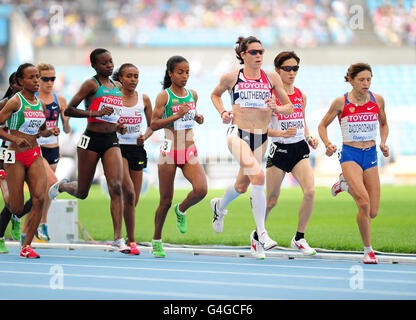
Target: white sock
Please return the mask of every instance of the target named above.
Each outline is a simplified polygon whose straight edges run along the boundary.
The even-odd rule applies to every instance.
[[[231,201],[238,197],[241,194],[235,190],[234,184],[233,184],[227,187],[223,196],[220,200],[219,203],[219,208],[221,211],[225,209]]]
[[[253,213],[256,225],[257,233],[260,236],[265,230],[266,203],[266,197],[264,191],[264,185],[251,185],[251,192],[250,196],[252,208]]]
[[[372,250],[373,252],[373,250],[372,246],[368,247],[364,247],[364,254],[367,254],[371,252]]]
[[[20,222],[21,222],[21,218],[19,218],[15,215],[13,213],[12,217],[15,221]]]

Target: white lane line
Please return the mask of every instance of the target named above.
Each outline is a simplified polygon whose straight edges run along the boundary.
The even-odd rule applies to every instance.
[[[222,275],[227,276],[261,277],[267,277],[268,279],[275,278],[307,279],[322,280],[349,281],[351,277],[350,273],[346,277],[340,276],[310,275],[298,274],[294,274],[274,273],[270,274],[251,272],[221,271],[202,270],[184,269],[172,269],[160,268],[138,267],[133,268],[117,267],[113,267],[92,265],[59,264],[63,267],[108,269],[135,270],[155,272],[168,272],[190,274],[212,274],[218,276]],[[383,279],[371,278],[365,277],[365,283],[379,283],[398,284],[415,285],[416,281],[405,279],[407,280],[400,280],[384,278]],[[31,274],[36,275],[50,275],[50,273],[9,270],[0,270],[0,274],[16,274],[27,275]],[[102,275],[91,275],[91,277],[100,276]],[[65,272],[65,275],[72,275],[69,273]],[[228,278],[230,282],[234,280]]]
[[[212,265],[224,265],[239,266],[261,268],[278,268],[297,269],[316,270],[323,271],[321,270],[338,271],[345,271],[349,272],[350,267],[334,267],[312,266],[302,266],[291,264],[284,264],[286,265],[275,263],[271,264],[267,264],[262,261],[258,261],[258,263],[245,263],[229,262],[207,261],[183,260],[162,259],[158,259],[157,262],[165,265],[171,263],[187,264]],[[143,262],[145,261],[156,262],[156,258],[145,258],[141,257],[137,258],[131,257],[133,259],[128,258],[106,257],[96,257],[77,255],[50,255],[42,254],[42,257],[64,258],[66,259],[70,258],[79,259],[102,260],[113,261],[122,261],[127,263],[136,262]],[[416,270],[402,270],[380,269],[381,266],[366,266],[360,263],[355,262],[351,262],[351,265],[361,265],[366,273],[384,273],[403,274],[416,275]],[[0,263],[19,263],[16,261],[0,261]],[[56,263],[49,263],[49,265],[58,264]],[[21,264],[27,264],[24,262],[20,261]],[[135,268],[126,266],[126,268]],[[39,264],[37,261],[33,263]],[[399,269],[401,265],[397,265]]]
[[[171,298],[200,299],[213,300],[217,299],[222,300],[236,299],[241,300],[252,299],[252,297],[242,296],[238,297],[226,295],[216,294],[215,295],[194,293],[179,292],[171,291],[173,292],[159,291],[137,290],[128,289],[106,288],[83,287],[75,286],[65,286],[64,289],[53,289],[48,285],[23,284],[0,282],[0,287],[12,288],[13,287],[17,288],[46,289],[57,293],[60,292],[70,291],[81,292],[93,292],[100,293],[121,294],[125,294],[129,295],[129,298],[134,298],[130,295],[136,295],[140,296],[135,298],[138,298],[143,299],[143,296],[151,296]],[[37,295],[39,299],[43,299],[38,291]],[[30,295],[32,300],[34,295]],[[111,299],[116,299],[115,297],[111,297]],[[127,299],[124,296],[123,299]],[[264,299],[270,299],[269,297]]]
[[[184,284],[207,285],[230,287],[243,287],[265,289],[282,289],[300,291],[325,292],[360,295],[382,295],[404,297],[416,297],[416,292],[412,292],[388,290],[368,290],[364,289],[360,290],[354,290],[350,288],[337,288],[331,287],[309,286],[289,285],[242,282],[220,281],[197,280],[147,277],[126,276],[104,275],[93,275],[65,273],[64,277],[90,278],[100,279],[119,280],[140,281],[155,282],[159,284],[164,283]],[[172,293],[164,292],[169,295],[193,297],[200,294],[189,293],[189,288],[187,293],[176,292]],[[135,292],[138,290],[105,288],[101,291],[115,293],[127,290],[127,292]],[[39,285],[27,284],[19,284],[3,282],[0,286],[9,286],[15,284],[16,286],[27,287],[37,286]],[[204,295],[205,298],[213,299],[221,299],[225,298],[230,299],[230,296],[224,296],[221,298],[217,295]],[[89,291],[91,288],[77,287],[68,287],[81,291]],[[49,273],[43,273],[33,272],[30,274],[39,276],[39,275],[51,277]],[[259,293],[255,293],[256,299],[267,299],[271,297],[259,297]],[[139,292],[148,294],[148,292],[144,290],[139,290]],[[100,290],[99,288],[93,288],[93,291]],[[22,272],[14,272],[16,273],[27,274]],[[233,295],[232,299],[238,299]],[[68,289],[65,285],[63,290]]]

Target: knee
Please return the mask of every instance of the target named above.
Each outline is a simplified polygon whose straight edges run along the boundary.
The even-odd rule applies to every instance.
[[[165,196],[167,197],[162,197],[160,198],[160,202],[159,207],[163,210],[164,210],[168,211],[172,204],[172,197]]]
[[[118,180],[111,180],[109,181],[108,182],[108,186],[109,192],[112,198],[115,197],[120,197],[122,193],[122,191],[121,182]]]
[[[275,207],[277,203],[278,199],[278,196],[269,196],[267,199],[267,208],[269,211]]]
[[[253,176],[252,177],[251,183],[254,185],[264,185],[265,183],[265,177],[263,169],[262,171],[261,169],[258,173]]]
[[[246,193],[249,185],[244,183],[240,183],[233,186],[235,187],[235,191],[236,191],[241,194]]]
[[[134,206],[136,202],[135,203],[136,196],[134,190],[127,188],[123,188],[123,196],[125,204],[131,205]]]
[[[379,210],[376,210],[370,209],[370,218],[373,219],[377,217],[378,211]]]
[[[368,198],[366,197],[364,197],[360,196],[362,197],[358,197],[356,201],[360,212],[363,214],[370,216],[370,202]]]
[[[312,201],[314,200],[315,192],[314,188],[310,188],[312,189],[306,189],[304,192],[304,197],[305,201],[313,202]]]
[[[36,209],[42,208],[43,204],[45,200],[45,195],[42,193],[37,195],[33,194],[31,195],[32,201],[32,207]]]

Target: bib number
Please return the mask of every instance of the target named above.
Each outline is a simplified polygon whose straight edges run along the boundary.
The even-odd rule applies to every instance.
[[[273,158],[277,148],[275,144],[272,143],[270,146],[269,153],[269,157],[272,158]]]
[[[172,141],[167,139],[164,139],[163,143],[162,141],[161,150],[162,154],[166,155],[167,154],[171,151],[172,143]]]
[[[82,135],[77,146],[83,149],[87,149],[90,141],[90,137],[86,136],[87,135]]]
[[[4,157],[4,163],[10,164],[14,164],[15,162],[15,151],[13,150],[6,150]]]

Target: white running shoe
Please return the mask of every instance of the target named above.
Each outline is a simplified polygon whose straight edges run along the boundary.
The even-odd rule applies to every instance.
[[[363,263],[366,264],[377,264],[378,262],[375,256],[374,251],[372,251],[366,254],[364,254]]]
[[[49,188],[48,195],[49,199],[54,200],[61,192],[59,191],[59,187],[61,183],[67,183],[70,181],[67,179],[62,179],[54,184]]]
[[[314,255],[316,254],[316,250],[310,247],[306,240],[303,238],[296,241],[294,236],[291,241],[291,246],[293,249],[297,249],[301,251],[303,255],[308,256]]]
[[[251,244],[250,249],[252,256],[256,258],[257,259],[265,259],[265,252],[262,246],[259,242],[259,241],[254,238],[255,233],[257,236],[255,229],[250,235],[250,242]]]
[[[267,231],[264,231],[259,237],[259,243],[263,248],[263,249],[267,251],[277,246],[277,242],[271,239],[268,235]]]
[[[220,198],[215,198],[211,200],[210,204],[214,215],[212,221],[212,226],[215,232],[220,234],[223,230],[224,221],[224,217],[227,213],[229,211],[225,210],[220,210],[218,206],[219,206],[219,202]]]
[[[122,253],[129,254],[131,250],[130,247],[127,246],[124,239],[122,238],[119,239],[112,242],[112,247]]]
[[[334,196],[335,196],[341,192],[344,191],[348,191],[348,185],[344,177],[343,173],[342,172],[339,176],[339,180],[332,186],[331,190],[331,194]]]

